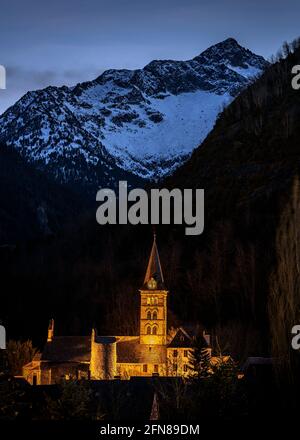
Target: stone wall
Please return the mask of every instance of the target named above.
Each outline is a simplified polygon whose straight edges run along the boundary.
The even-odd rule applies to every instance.
[[[99,380],[102,379],[113,379],[116,374],[117,353],[116,350],[116,337],[97,337],[95,333],[92,334],[91,351],[91,358],[90,367],[91,379]]]

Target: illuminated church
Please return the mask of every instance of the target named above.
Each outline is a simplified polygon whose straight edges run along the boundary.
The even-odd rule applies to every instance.
[[[63,378],[70,379],[83,378],[95,380],[112,379],[128,379],[133,376],[183,376],[189,374],[191,370],[191,359],[195,338],[200,336],[198,329],[193,327],[180,327],[173,332],[172,336],[168,335],[167,326],[167,309],[168,291],[165,285],[155,235],[143,285],[140,290],[140,330],[138,336],[99,336],[94,328],[89,336],[56,336],[54,332],[54,320],[50,320],[47,342],[42,353],[31,362],[23,367],[23,376],[32,384],[54,384]],[[210,336],[201,332],[203,344],[209,355],[211,354],[210,341]]]

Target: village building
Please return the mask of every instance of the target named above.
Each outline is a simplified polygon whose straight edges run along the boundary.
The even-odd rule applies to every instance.
[[[49,322],[47,342],[41,354],[23,367],[23,375],[29,383],[39,385],[53,384],[64,378],[68,379],[83,378],[95,380],[120,379],[129,379],[135,376],[185,376],[191,373],[191,363],[196,337],[199,341],[199,327],[188,326],[179,328],[174,331],[172,336],[168,335],[167,323],[168,291],[165,284],[155,235],[143,284],[140,290],[140,318],[139,335],[133,336],[100,336],[94,328],[89,336],[56,336],[54,329],[54,319]],[[210,336],[202,330],[200,336],[203,341],[203,348],[211,357]]]

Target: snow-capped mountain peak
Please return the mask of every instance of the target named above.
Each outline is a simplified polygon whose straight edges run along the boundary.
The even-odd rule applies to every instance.
[[[223,65],[239,73],[243,76],[248,78],[260,73],[266,66],[266,62],[264,58],[253,53],[248,49],[243,48],[234,38],[229,38],[209,48],[193,59],[203,64],[214,64]]]
[[[54,176],[58,180],[92,188],[104,185],[113,185],[120,177],[129,179],[156,178],[171,172],[190,155],[193,149],[201,143],[213,126],[216,118],[222,107],[230,102],[233,97],[249,84],[253,77],[262,72],[269,65],[264,59],[239,45],[236,40],[230,38],[209,48],[193,59],[185,61],[163,60],[152,61],[142,69],[132,70],[107,70],[94,80],[71,87],[52,87],[28,93],[0,117],[0,140],[17,148],[26,159]]]

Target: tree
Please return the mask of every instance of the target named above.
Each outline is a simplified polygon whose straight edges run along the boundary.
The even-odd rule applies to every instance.
[[[46,400],[45,417],[54,420],[77,420],[92,419],[92,413],[91,408],[92,402],[91,391],[83,380],[83,382],[75,380],[63,380],[60,384],[60,396],[53,398],[47,395]],[[97,418],[101,418],[97,411]]]
[[[289,382],[293,382],[295,378],[295,365],[299,360],[296,352],[291,349],[291,332],[292,328],[295,324],[299,324],[300,300],[300,232],[299,228],[300,222],[300,184],[298,176],[293,183],[291,196],[282,214],[279,227],[277,233],[276,245],[277,253],[277,265],[270,279],[270,289],[268,309],[270,326],[272,355],[276,359],[277,371],[277,375],[288,380]]]
[[[210,358],[210,354],[207,349],[205,341],[202,335],[198,335],[195,340],[191,361],[192,365],[192,376],[197,379],[209,377],[211,371]]]
[[[154,383],[154,388],[157,398],[159,402],[160,413],[160,417],[165,420],[172,420],[177,419],[186,420],[190,412],[190,408],[193,403],[191,400],[191,396],[189,393],[189,386],[188,381],[184,380],[181,376],[176,376],[171,379],[166,381],[158,381]]]
[[[32,346],[32,341],[28,340],[24,342],[12,340],[10,340],[7,345],[7,358],[8,366],[10,374],[14,376],[17,375],[22,375],[22,370],[23,366],[32,361],[34,357],[38,352],[38,350]]]
[[[288,57],[291,52],[290,44],[286,41],[285,40],[282,46],[282,51],[285,58]]]
[[[0,375],[0,422],[5,421],[11,421],[17,419],[26,419],[30,418],[31,414],[31,410],[32,406],[30,398],[27,392],[27,387],[21,382],[16,381],[13,377],[6,375]],[[27,385],[29,388],[31,387]]]
[[[245,414],[247,410],[247,399],[243,388],[238,378],[237,368],[233,360],[230,358],[225,360],[221,359],[216,363],[211,365],[212,373],[206,381],[202,393],[202,401],[203,407],[207,406],[207,410],[221,418],[234,418]]]

